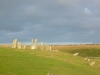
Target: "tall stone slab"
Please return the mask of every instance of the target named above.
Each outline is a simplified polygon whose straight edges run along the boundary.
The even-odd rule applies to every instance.
[[[22,46],[21,42],[18,42],[17,44],[17,48],[20,49],[22,48]]]
[[[49,50],[49,45],[46,45],[46,50]]]
[[[49,46],[49,50],[52,50],[52,48],[53,47]]]
[[[38,39],[32,39],[31,45],[31,49],[37,50],[38,43]]]
[[[40,49],[43,50],[44,49],[44,45],[42,41],[40,44]]]
[[[30,47],[30,49],[35,49],[34,43],[34,39],[32,39]]]
[[[35,39],[34,42],[35,49],[37,50],[38,43],[38,39]]]
[[[26,45],[25,46],[24,44],[23,49],[26,49]]]
[[[17,41],[19,40],[15,39],[14,39],[12,44],[12,48],[17,48]]]
[[[46,45],[46,50],[52,50],[52,49],[51,45]]]

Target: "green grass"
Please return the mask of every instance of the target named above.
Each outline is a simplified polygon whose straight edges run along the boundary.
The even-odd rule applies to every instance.
[[[100,57],[100,49],[96,48],[85,48],[81,49],[74,49],[70,50],[64,49],[59,51],[61,51],[67,53],[72,53],[70,54],[79,53],[79,56],[86,57]]]
[[[34,50],[36,51],[32,50],[21,50],[8,48],[0,47],[0,75],[47,75],[47,73],[52,73],[54,75],[100,75],[100,71],[99,71],[95,68],[90,66],[88,62],[84,61],[83,58],[76,56],[76,57],[70,54],[61,52],[48,51]]]

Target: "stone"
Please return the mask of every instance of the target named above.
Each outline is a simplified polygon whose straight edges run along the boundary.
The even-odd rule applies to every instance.
[[[12,44],[12,48],[17,48],[17,41],[19,40],[15,39],[14,39]]]
[[[92,66],[95,64],[95,61],[94,61],[89,64]]]
[[[76,54],[72,54],[75,56],[76,56],[80,53],[74,53]]]
[[[25,46],[24,44],[23,49],[26,49],[26,45]]]
[[[51,46],[49,46],[49,50],[52,50]]]
[[[92,60],[88,58],[84,58],[85,61],[90,61]]]
[[[38,43],[38,39],[35,39],[34,41],[35,49],[37,50]]]
[[[21,42],[18,42],[17,44],[17,48],[20,49],[21,49],[22,45]]]
[[[43,50],[44,49],[44,45],[42,41],[40,44],[40,49]]]
[[[32,42],[30,48],[31,46],[31,49],[37,50],[37,47],[38,39],[32,39]]]
[[[50,73],[49,73],[46,75],[54,75]]]
[[[33,38],[30,46],[30,49],[35,49],[34,44],[34,40]]]
[[[52,47],[50,45],[46,45],[46,50],[52,50]]]
[[[90,59],[86,60],[89,61],[90,61]]]
[[[58,52],[58,50],[54,50],[52,51]]]
[[[83,59],[86,61],[89,59],[85,58]]]
[[[46,45],[46,50],[50,50],[50,46],[48,45]]]
[[[31,49],[35,49],[34,50],[37,48],[33,45],[32,44]]]

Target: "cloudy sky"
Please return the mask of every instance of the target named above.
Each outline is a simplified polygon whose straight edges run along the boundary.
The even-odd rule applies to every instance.
[[[38,38],[39,43],[40,42],[49,43],[100,43],[100,0],[0,0],[0,43],[12,43],[12,41],[16,38],[21,42],[23,43],[30,42],[32,38]]]

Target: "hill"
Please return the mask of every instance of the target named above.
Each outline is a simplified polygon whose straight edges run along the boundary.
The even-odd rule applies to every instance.
[[[53,51],[37,50],[28,50],[30,49],[22,50],[14,49],[7,47],[0,47],[0,75],[47,75],[47,73],[52,73],[54,75],[100,75],[99,67],[98,66],[98,70],[96,66],[97,66],[97,65],[91,66],[88,64],[91,62],[84,61],[84,59],[83,58],[78,56],[74,56],[71,54],[58,51],[59,52]],[[100,62],[99,60],[95,60],[97,64],[99,64]]]

